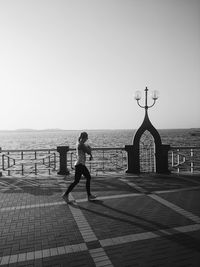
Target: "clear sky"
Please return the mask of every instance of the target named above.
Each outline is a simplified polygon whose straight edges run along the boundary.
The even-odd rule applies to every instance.
[[[154,126],[158,128],[189,128],[200,127],[200,0],[0,0],[0,105],[1,109],[0,120],[0,130],[26,128],[42,129],[51,128],[74,129],[137,129],[143,121],[144,110],[138,107],[134,97],[135,90],[144,90],[146,86],[151,90],[159,90],[159,98],[155,106],[149,110],[149,116]],[[149,98],[149,104],[153,103]]]

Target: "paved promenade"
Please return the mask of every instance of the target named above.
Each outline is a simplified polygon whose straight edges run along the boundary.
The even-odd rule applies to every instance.
[[[123,174],[93,176],[92,185],[92,193],[97,194],[98,198],[93,202],[87,202],[85,188],[85,180],[83,179],[73,192],[70,197],[77,200],[77,204],[71,205],[66,204],[60,196],[72,180],[73,176],[37,176],[23,178],[11,177],[0,177],[0,266],[49,266],[56,267],[60,266],[73,267],[102,267],[107,266],[126,267],[145,266],[152,267],[165,266],[176,267],[200,266],[200,176],[166,175],[131,175]]]

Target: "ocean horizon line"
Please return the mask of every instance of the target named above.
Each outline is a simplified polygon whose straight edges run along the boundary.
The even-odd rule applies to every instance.
[[[54,128],[40,129],[23,128],[19,129],[0,129],[0,132],[47,132],[70,131],[116,131],[121,131],[125,130],[130,131],[135,131],[139,128],[106,128],[84,129],[68,129]],[[199,130],[200,128],[200,127],[184,127],[180,128],[157,128],[157,130]]]

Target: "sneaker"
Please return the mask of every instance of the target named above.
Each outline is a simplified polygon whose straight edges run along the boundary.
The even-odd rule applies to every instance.
[[[63,194],[62,197],[66,203],[71,204],[77,205],[76,200],[75,199],[69,200],[69,196],[65,194]]]
[[[90,195],[89,197],[88,195],[88,200],[91,201],[95,200],[97,197],[96,195]]]

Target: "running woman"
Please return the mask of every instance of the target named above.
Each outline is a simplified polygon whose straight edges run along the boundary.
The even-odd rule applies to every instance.
[[[89,171],[85,164],[86,162],[86,154],[90,155],[90,160],[92,160],[92,150],[90,146],[85,144],[85,143],[88,139],[88,135],[87,132],[83,132],[79,135],[81,136],[78,138],[77,146],[76,147],[77,159],[75,163],[75,175],[74,182],[70,184],[68,188],[62,197],[68,203],[72,202],[69,199],[69,194],[73,189],[79,182],[81,178],[82,174],[86,179],[86,189],[89,202],[96,199],[96,196],[91,194],[90,187],[91,180],[91,176]]]

